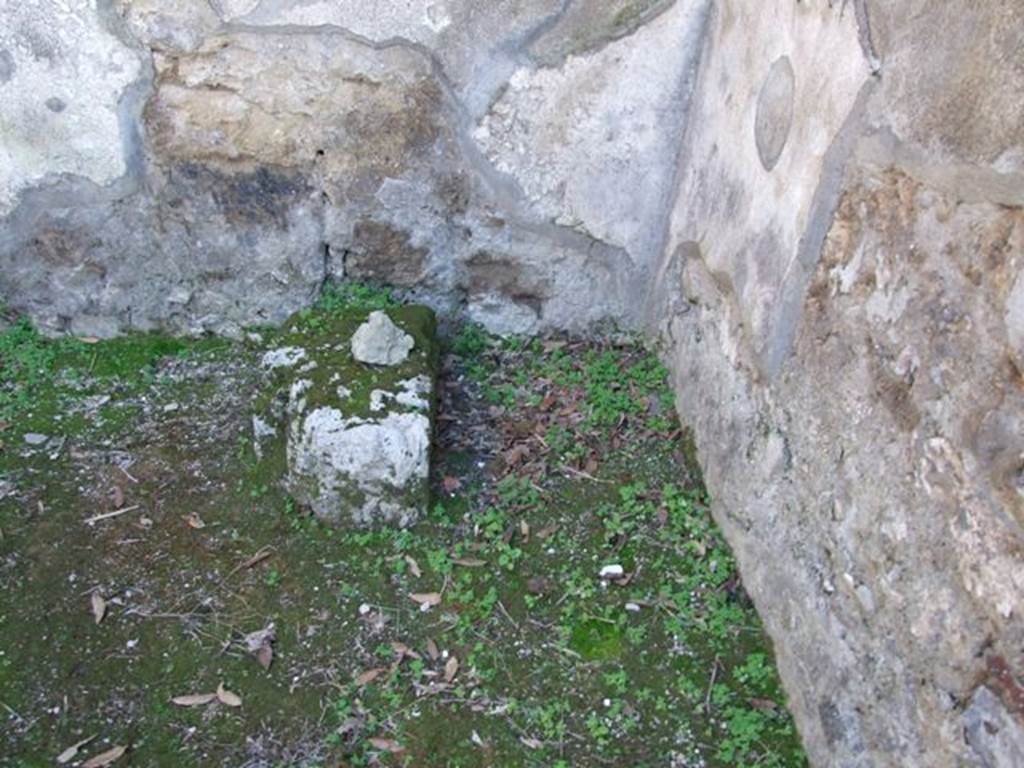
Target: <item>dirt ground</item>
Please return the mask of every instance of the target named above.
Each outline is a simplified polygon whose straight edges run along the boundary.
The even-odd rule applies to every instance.
[[[630,338],[496,340],[470,326],[445,329],[432,486],[436,503],[411,530],[350,531],[323,526],[287,497],[280,464],[257,460],[251,440],[252,405],[268,385],[256,362],[278,332],[265,330],[245,341],[172,340],[146,336],[107,342],[43,340],[19,323],[0,337],[0,764],[14,766],[406,766],[475,768],[479,766],[801,766],[805,764],[757,616],[743,591],[732,556],[712,521],[686,434],[677,424],[657,357]],[[330,296],[293,327],[323,328],[324,318],[359,317],[390,302],[378,293],[359,291]]]

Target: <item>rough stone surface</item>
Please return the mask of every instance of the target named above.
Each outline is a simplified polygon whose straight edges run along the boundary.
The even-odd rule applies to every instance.
[[[423,512],[423,506],[412,489],[426,484],[428,480],[431,426],[428,416],[419,413],[389,414],[380,419],[366,420],[356,417],[346,417],[340,409],[324,407],[305,413],[298,411],[292,414],[292,426],[289,432],[289,461],[293,487],[314,486],[309,506],[323,519],[335,520],[347,509],[356,525],[394,524],[404,527],[416,521]],[[410,504],[406,496],[413,496],[416,500]]]
[[[551,220],[603,242],[618,246],[642,261],[650,262],[659,245],[675,175],[674,163],[665,163],[677,151],[678,135],[685,121],[686,95],[706,12],[700,3],[677,3],[654,23],[593,53],[572,56],[559,68],[521,68],[513,74],[502,97],[473,134],[499,171],[513,175],[535,207]]]
[[[395,324],[384,311],[372,312],[367,322],[360,326],[352,337],[351,346],[353,357],[360,362],[373,365],[394,366],[403,363],[408,357],[415,345],[414,339]]]
[[[103,187],[126,173],[125,132],[120,120],[120,102],[127,88],[140,75],[142,64],[137,54],[105,29],[97,13],[95,0],[69,0],[59,3],[46,0],[2,0],[0,10],[0,134],[0,220],[12,211],[23,191],[66,174],[81,177]]]
[[[372,313],[369,322],[344,316],[322,328],[307,329],[290,321],[285,345],[264,353],[261,363],[269,378],[267,394],[258,402],[252,420],[255,451],[261,460],[283,455],[288,489],[295,500],[326,522],[338,526],[412,525],[426,510],[430,499],[428,483],[433,420],[435,347],[433,315],[422,308],[396,310],[397,323],[381,312]],[[389,359],[388,368],[367,368],[349,350],[362,348],[354,339],[372,325],[372,348]]]
[[[354,3],[115,0],[101,5],[40,0],[27,6],[41,24],[80,28],[67,47],[82,54],[61,64],[68,80],[97,79],[89,67],[114,56],[97,52],[99,41],[133,60],[100,89],[111,97],[84,102],[104,124],[76,128],[77,165],[51,163],[37,173],[30,168],[66,153],[69,144],[54,130],[37,131],[30,110],[18,122],[34,149],[0,133],[0,152],[10,155],[16,178],[0,177],[0,296],[48,330],[104,336],[153,328],[238,335],[247,323],[278,323],[313,299],[326,278],[376,280],[399,286],[439,308],[465,309],[500,332],[575,327],[632,313],[658,251],[656,236],[640,236],[667,205],[679,127],[684,121],[686,84],[692,79],[696,39],[678,39],[695,10],[666,10],[666,3],[611,5],[601,13],[539,0],[404,2]],[[525,82],[541,63],[552,68],[528,95],[533,117],[522,139],[539,147],[538,124],[557,101],[576,90],[586,119],[575,139],[580,158],[590,137],[600,136],[603,158],[626,158],[650,171],[645,186],[621,159],[603,175],[596,159],[584,169],[554,162],[556,145],[548,143],[546,185],[566,184],[568,199],[538,198],[528,179],[503,172],[473,136],[481,121],[497,126],[517,106],[503,96],[512,77]],[[1,88],[31,101],[48,122],[73,120],[79,103],[63,92],[40,94],[16,50],[0,59]],[[611,207],[611,189],[626,182],[650,190],[632,206]],[[667,67],[654,50],[637,57],[624,42],[633,37],[674,52]],[[610,89],[598,87],[603,73],[616,69],[619,56],[629,59]],[[480,263],[502,263],[499,283],[480,274]],[[560,43],[576,30],[589,42],[563,50]],[[615,39],[615,56],[603,50]]]
[[[650,303],[652,323],[661,328],[673,369],[680,410],[693,427],[719,519],[737,550],[745,582],[776,641],[781,669],[812,763],[824,766],[1008,766],[1020,764],[1024,659],[1024,549],[1024,395],[1018,286],[1024,263],[1024,204],[1021,37],[1005,31],[1024,28],[1024,7],[1011,0],[957,7],[920,2],[800,3],[718,3],[713,17],[684,147],[671,233]],[[784,59],[792,66],[792,118],[778,73]]]

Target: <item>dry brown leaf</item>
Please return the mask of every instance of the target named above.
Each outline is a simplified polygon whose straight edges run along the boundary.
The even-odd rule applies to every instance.
[[[538,596],[544,594],[550,590],[552,586],[551,581],[545,577],[531,577],[527,583],[527,591],[532,595]]]
[[[456,656],[452,656],[447,662],[445,666],[445,673],[444,678],[446,683],[451,683],[459,672],[459,662]]]
[[[531,530],[529,524],[525,521],[520,521],[520,533],[524,540],[524,543],[528,543],[530,536]]]
[[[63,765],[69,762],[75,758],[81,748],[94,740],[98,735],[93,735],[74,744],[59,755],[56,759],[58,764]]]
[[[419,578],[422,576],[422,572],[416,560],[410,556],[406,555],[405,560],[409,566],[410,570],[414,577]]]
[[[90,345],[95,345],[99,343],[100,339],[96,337],[88,336],[86,337],[80,337],[79,340],[81,342]]]
[[[264,670],[269,670],[274,660],[273,644],[276,640],[276,625],[272,622],[263,629],[246,635],[244,641],[249,652],[253,655]]]
[[[95,623],[98,626],[104,619],[107,612],[107,604],[104,598],[98,593],[94,592],[91,596],[91,605]]]
[[[194,694],[179,696],[172,699],[172,703],[179,706],[186,707],[205,706],[217,699],[217,694],[211,693],[207,694]]]
[[[388,671],[386,668],[376,668],[367,671],[358,676],[355,680],[355,683],[359,688],[369,684],[378,678],[383,674]]]
[[[461,482],[458,478],[447,476],[443,478],[442,483],[445,491],[449,493],[453,493],[461,488]]]
[[[422,656],[405,644],[400,642],[394,641],[391,644],[395,652],[402,658],[407,657],[419,660],[422,659]]]
[[[111,749],[95,756],[91,758],[83,764],[82,768],[103,768],[110,765],[123,756],[127,751],[126,746],[116,746]]]
[[[394,754],[400,754],[406,751],[398,742],[394,740],[374,737],[368,740],[371,745],[376,749]]]
[[[432,607],[438,605],[442,602],[442,595],[439,593],[419,593],[417,594],[411,594],[409,598],[423,606]]]
[[[560,525],[555,524],[546,527],[537,532],[537,539],[545,540],[557,533],[560,528]]]
[[[265,670],[269,670],[273,663],[274,656],[273,649],[269,646],[263,646],[256,652],[255,656],[261,667]]]
[[[543,749],[544,743],[533,738],[521,737],[520,741],[527,747],[530,749],[536,750]]]
[[[193,512],[184,519],[190,527],[197,530],[203,529],[206,527],[205,523],[201,518],[198,513]]]
[[[110,488],[110,497],[112,505],[114,509],[119,509],[123,507],[125,503],[125,499],[123,491],[119,486],[115,485]]]
[[[748,700],[749,705],[758,711],[772,713],[778,711],[778,705],[773,701],[767,699],[753,698]]]
[[[427,642],[427,652],[432,660],[436,660],[439,658],[440,654],[439,648],[434,640],[428,637]]]
[[[468,568],[481,568],[487,565],[486,561],[476,559],[464,558],[453,558],[451,562],[455,565]]]
[[[242,699],[236,694],[225,689],[221,683],[218,687],[216,694],[216,698],[223,704],[227,706],[237,708],[242,706]]]

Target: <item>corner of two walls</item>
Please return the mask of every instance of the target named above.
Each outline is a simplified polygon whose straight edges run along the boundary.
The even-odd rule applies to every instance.
[[[923,0],[691,0],[363,2],[133,0],[0,2],[0,172],[0,297],[53,332],[107,335],[138,329],[233,333],[248,323],[275,322],[312,301],[328,277],[392,282],[437,305],[462,309],[499,332],[584,327],[605,317],[650,327],[666,341],[681,413],[694,429],[717,514],[740,560],[746,583],[775,641],[784,680],[812,760],[822,766],[1024,765],[1022,524],[1024,520],[1024,127],[1024,7],[1016,0],[961,5]]]
[[[737,552],[745,582],[777,646],[780,668],[812,762],[824,766],[1008,766],[1024,764],[1024,619],[1024,121],[1024,6],[1011,0],[977,4],[968,10],[912,0],[894,3],[723,2],[715,6],[690,115],[676,202],[661,266],[651,289],[649,325],[661,335],[673,368],[680,412],[694,429],[718,517]]]

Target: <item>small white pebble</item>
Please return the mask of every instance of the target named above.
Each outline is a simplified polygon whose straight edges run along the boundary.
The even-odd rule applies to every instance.
[[[369,614],[372,609],[370,605],[364,603],[359,606],[358,611],[361,616],[365,616],[365,615]]]
[[[625,608],[628,612],[637,613],[641,611],[641,606],[635,603],[630,602],[625,605]]]
[[[612,702],[609,698],[605,698],[603,701],[603,705],[607,708],[611,706]]]
[[[600,572],[600,578],[605,579],[618,579],[623,577],[625,572],[623,566],[619,565],[609,565],[602,568]]]
[[[126,646],[128,650],[132,650],[137,647],[139,643],[138,639],[127,640]]]

